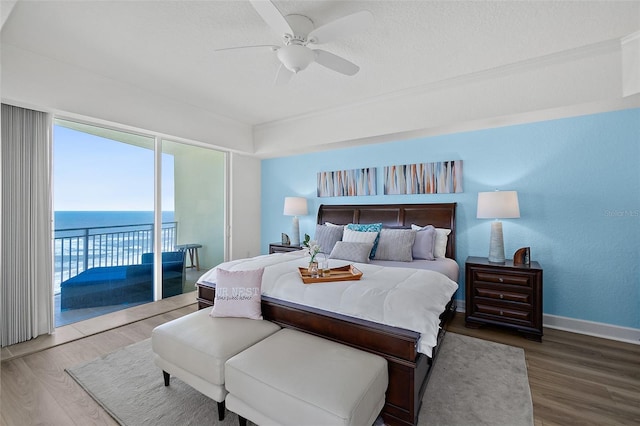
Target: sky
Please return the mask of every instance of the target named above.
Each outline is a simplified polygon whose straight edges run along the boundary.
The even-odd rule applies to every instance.
[[[149,139],[149,149],[116,141],[55,125],[54,130],[53,159],[54,211],[154,211],[154,165],[153,140]],[[162,211],[174,211],[174,168],[173,155],[162,154]]]

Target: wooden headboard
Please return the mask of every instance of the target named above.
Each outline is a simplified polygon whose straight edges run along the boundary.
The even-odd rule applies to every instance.
[[[382,223],[383,227],[396,228],[410,228],[413,223],[420,226],[432,225],[437,228],[451,229],[446,250],[446,256],[455,260],[456,250],[456,203],[440,203],[436,204],[390,204],[368,205],[320,205],[316,223],[321,224],[328,222],[340,225],[351,223]]]

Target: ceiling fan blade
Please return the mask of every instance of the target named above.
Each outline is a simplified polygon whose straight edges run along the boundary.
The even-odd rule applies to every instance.
[[[332,53],[319,49],[315,49],[314,52],[316,57],[315,60],[317,63],[337,72],[347,75],[352,76],[358,72],[360,68],[353,63],[347,60]]]
[[[321,44],[359,32],[364,30],[373,24],[374,20],[373,14],[368,11],[361,11],[343,17],[328,23],[315,29],[309,33],[307,38],[310,43]]]
[[[285,64],[281,64],[277,72],[276,77],[274,83],[274,85],[279,86],[286,85],[291,79],[294,73],[292,72],[283,65]]]
[[[273,45],[250,45],[246,46],[242,46],[230,47],[226,48],[214,49],[214,52],[233,50],[246,49],[263,49],[268,48],[273,52],[277,51],[281,46]]]
[[[250,2],[257,12],[268,25],[280,36],[287,34],[293,35],[293,31],[287,21],[277,8],[271,1],[265,0],[251,0]]]

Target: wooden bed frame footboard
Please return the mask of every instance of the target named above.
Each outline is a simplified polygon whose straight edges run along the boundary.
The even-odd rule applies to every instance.
[[[455,298],[451,300],[440,317],[441,328],[438,338],[438,344],[433,350],[432,358],[417,352],[419,333],[404,329],[384,325],[269,297],[262,296],[262,311],[264,319],[274,322],[283,327],[296,329],[382,356],[388,361],[389,383],[382,415],[386,425],[417,425],[418,417],[431,368],[437,356],[440,343],[445,334],[444,325],[455,313]],[[208,284],[198,284],[198,309],[212,308],[215,297],[215,286]]]
[[[389,383],[382,415],[386,425],[417,425],[418,417],[432,364],[437,354],[436,347],[431,358],[417,352],[417,344],[421,334],[409,330],[392,327],[268,297],[263,297],[262,305],[263,317],[284,327],[296,329],[379,355],[387,360],[389,375]],[[455,314],[455,302],[453,298],[441,316],[441,327]],[[445,331],[442,327],[438,337],[438,344],[444,336]]]
[[[434,348],[431,358],[417,352],[419,333],[364,320],[264,296],[262,300],[263,317],[284,327],[297,329],[382,356],[387,360],[389,371],[389,384],[382,413],[385,423],[389,425],[417,425],[418,416],[432,366],[437,357],[439,347],[445,333],[444,324],[455,314],[455,294],[440,317],[441,329],[438,336],[438,345]],[[341,225],[349,223],[382,223],[386,227],[408,228],[413,224],[424,226],[430,224],[438,228],[451,229],[445,256],[455,260],[456,242],[455,213],[456,203],[433,204],[349,205],[320,205],[317,218],[319,225],[328,222]],[[215,295],[215,285],[197,284],[198,305],[200,309],[212,306]]]

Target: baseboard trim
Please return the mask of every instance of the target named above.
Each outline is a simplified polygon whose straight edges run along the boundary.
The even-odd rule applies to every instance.
[[[571,332],[618,341],[640,345],[640,329],[619,326],[608,324],[553,315],[547,314],[543,314],[543,323],[544,327]]]
[[[576,319],[548,314],[543,314],[543,327],[575,333],[633,344],[640,345],[640,329],[619,326],[608,324]],[[457,300],[457,312],[465,313],[465,301]]]

